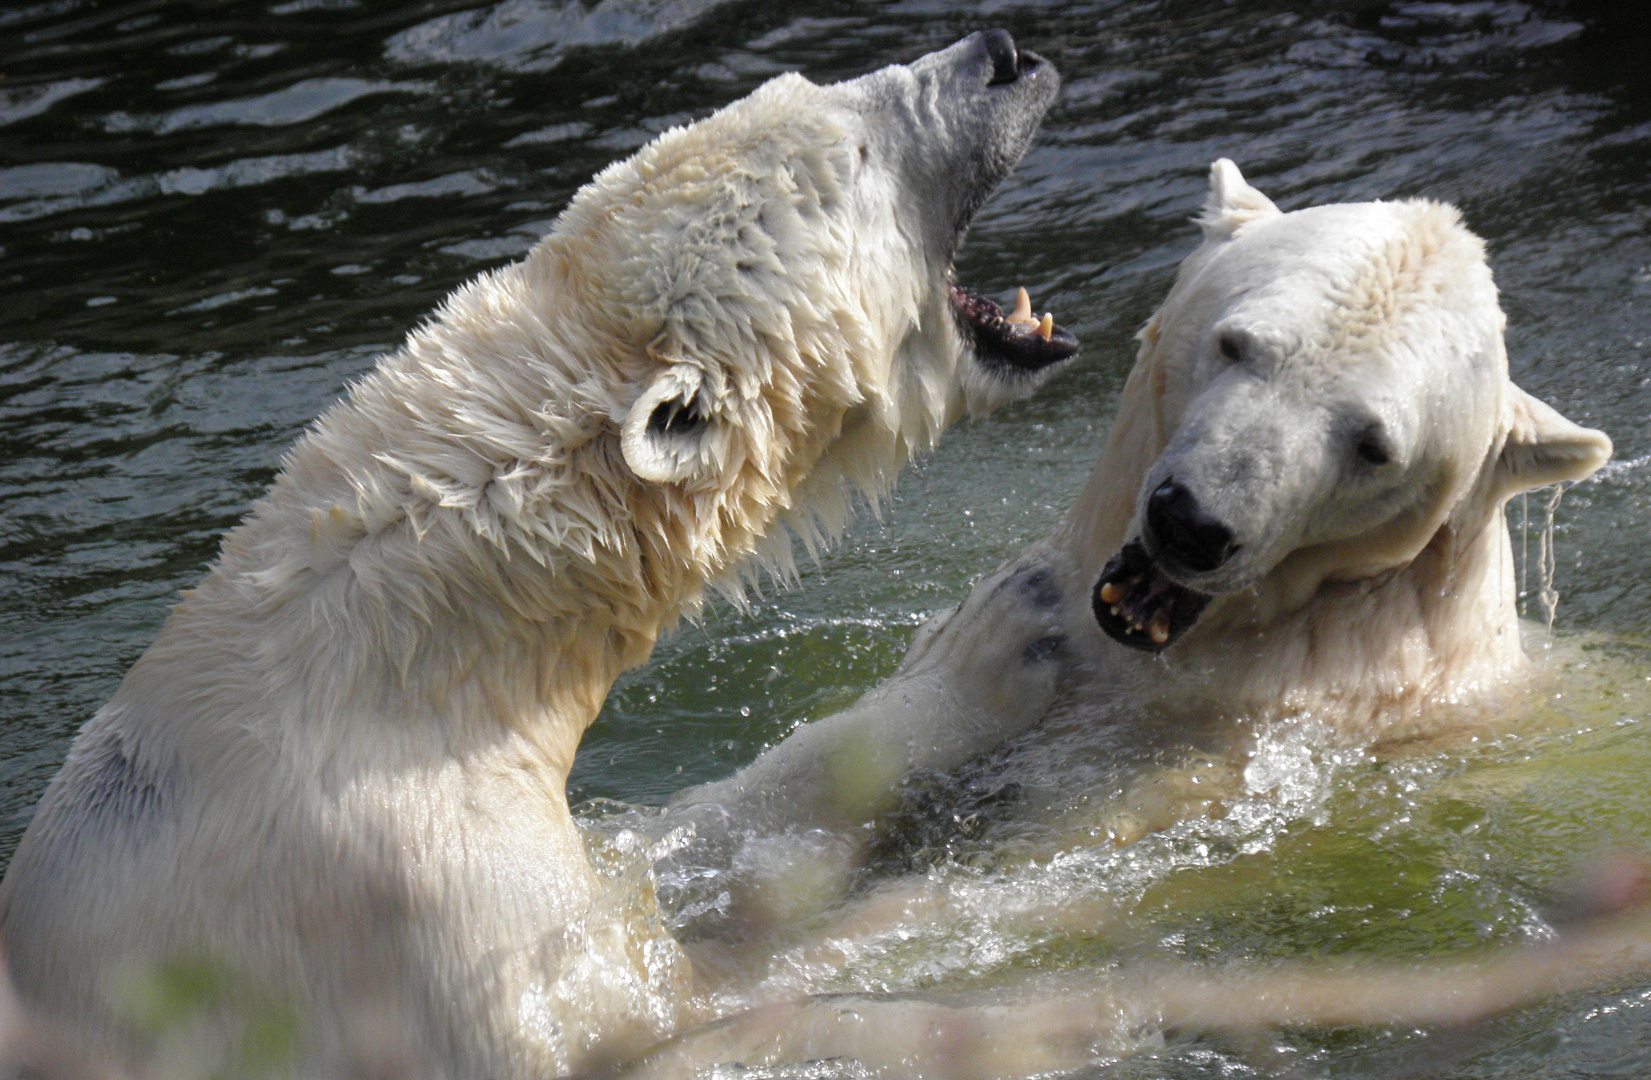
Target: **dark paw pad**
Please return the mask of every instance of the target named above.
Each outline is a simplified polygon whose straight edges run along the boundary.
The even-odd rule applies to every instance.
[[[1052,610],[1062,602],[1062,591],[1053,571],[1047,567],[1039,566],[1023,570],[1005,579],[997,588],[1002,589],[1011,588],[1030,605],[1039,610]]]
[[[1067,640],[1064,635],[1050,635],[1038,639],[1028,644],[1023,651],[1022,658],[1023,663],[1029,666],[1045,661],[1055,654]]]

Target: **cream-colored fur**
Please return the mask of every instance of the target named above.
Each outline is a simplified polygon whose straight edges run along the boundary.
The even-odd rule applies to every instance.
[[[1201,246],[1184,261],[1170,295],[1149,321],[1102,454],[1072,509],[1050,535],[983,580],[960,607],[939,616],[920,634],[898,672],[848,711],[802,727],[733,778],[682,794],[678,812],[706,817],[703,806],[717,806],[748,830],[763,822],[776,832],[839,823],[848,848],[832,857],[847,866],[866,835],[861,825],[889,806],[891,781],[915,770],[947,770],[1046,719],[1081,726],[1097,717],[1150,716],[1184,725],[1184,742],[1237,751],[1261,726],[1283,720],[1312,722],[1340,741],[1359,743],[1438,730],[1516,681],[1523,668],[1512,559],[1502,506],[1513,493],[1591,474],[1611,452],[1606,436],[1573,424],[1510,382],[1502,337],[1504,321],[1482,246],[1450,207],[1422,200],[1324,206],[1284,215],[1225,159],[1213,165]],[[1212,572],[1171,571],[1170,576],[1213,597],[1184,637],[1154,657],[1116,643],[1099,629],[1097,586],[1107,564],[1126,542],[1142,543],[1146,501],[1170,477],[1194,487],[1208,512],[1229,524],[1238,552]],[[1187,799],[1177,777],[1149,780],[1138,817],[1165,820],[1172,802],[1208,808],[1216,778],[1237,770],[1205,759],[1194,769]],[[1360,444],[1375,432],[1389,461],[1362,460]],[[845,784],[842,774],[879,782]]]
[[[1605,435],[1573,424],[1510,382],[1502,334],[1504,322],[1481,241],[1463,228],[1454,208],[1422,200],[1335,205],[1282,214],[1224,159],[1212,167],[1202,246],[1185,261],[1169,296],[1141,333],[1141,348],[1100,461],[1066,519],[1043,545],[1066,579],[1091,605],[1102,564],[1126,542],[1141,538],[1147,499],[1170,476],[1195,486],[1209,513],[1231,528],[1239,551],[1213,572],[1167,571],[1176,581],[1214,596],[1194,626],[1158,660],[1117,649],[1093,633],[1094,618],[1078,620],[1072,631],[1099,670],[1150,683],[1238,719],[1306,716],[1354,741],[1399,735],[1450,720],[1444,705],[1495,692],[1523,668],[1513,566],[1502,506],[1513,493],[1589,475],[1609,457]],[[1363,461],[1363,440],[1374,430],[1388,461]],[[1242,346],[1237,362],[1222,355],[1223,337]]]
[[[1246,742],[1272,724],[1311,723],[1328,740],[1362,744],[1445,729],[1520,680],[1524,667],[1504,503],[1514,493],[1591,474],[1611,453],[1606,436],[1575,425],[1510,382],[1502,335],[1504,320],[1482,246],[1450,207],[1421,200],[1325,206],[1284,215],[1225,159],[1213,164],[1201,246],[1185,260],[1169,296],[1148,323],[1104,450],[1072,509],[1051,534],[981,581],[963,604],[925,626],[898,671],[848,711],[803,726],[730,779],[683,792],[673,807],[686,821],[733,821],[731,886],[746,892],[731,933],[748,934],[775,921],[764,905],[827,914],[840,904],[897,779],[916,770],[948,770],[1043,721],[1019,754],[1061,759],[1050,738],[1082,738],[1086,726],[1133,724],[1144,753],[1193,744],[1210,749],[1173,768],[1151,768],[1119,806],[1055,832],[1074,843],[1127,842],[1241,791]],[[1494,997],[1481,970],[1430,970],[1405,983],[1332,977],[1309,966],[1267,986],[1177,972],[1118,990],[1076,984],[1065,994],[991,1006],[864,998],[767,1004],[721,1033],[683,1040],[643,1075],[680,1075],[715,1061],[777,1062],[798,1057],[853,1057],[884,1075],[999,1077],[1072,1069],[1117,1050],[1114,1035],[1168,1019],[1194,1027],[1425,1016],[1464,987]],[[1236,550],[1211,570],[1176,568],[1168,576],[1211,596],[1201,615],[1157,656],[1122,645],[1100,630],[1098,586],[1126,543],[1162,558],[1144,523],[1151,493],[1173,478],[1195,491],[1207,515],[1228,527]],[[895,882],[839,911],[790,955],[815,978],[853,954],[857,941],[960,917],[952,897],[921,882]],[[1100,904],[1079,913],[1052,909],[1024,916],[1103,933],[1113,915]],[[773,998],[792,997],[796,978],[776,965]],[[1547,961],[1515,951],[1496,961],[1510,970]]]
[[[121,975],[200,955],[250,987],[289,997],[299,1011],[299,1071],[341,1075],[362,1040],[405,1049],[421,1076],[551,1076],[635,1054],[688,1017],[689,970],[640,883],[607,883],[594,873],[566,803],[565,782],[580,737],[619,672],[646,659],[659,632],[754,563],[787,564],[787,527],[811,544],[841,526],[855,490],[875,498],[910,454],[929,448],[949,422],[1031,390],[1045,374],[992,362],[966,340],[947,281],[959,226],[1019,157],[1056,89],[1054,71],[1026,53],[1018,80],[1002,78],[1002,56],[976,35],[941,53],[831,87],[784,75],[704,121],[668,133],[586,185],[529,257],[466,285],[308,430],[199,586],[186,594],[109,703],[85,727],[41,803],[0,888],[0,911],[12,970],[24,999],[140,1065],[147,1050],[117,1003]]]

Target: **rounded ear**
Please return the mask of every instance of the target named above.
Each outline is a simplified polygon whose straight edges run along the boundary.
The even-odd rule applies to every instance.
[[[1498,497],[1504,498],[1520,492],[1564,481],[1579,480],[1593,473],[1611,456],[1611,440],[1602,432],[1582,427],[1568,420],[1551,407],[1510,383],[1508,387],[1507,410],[1509,425],[1504,445],[1496,464],[1496,485]]]
[[[682,480],[700,471],[705,461],[706,443],[711,427],[708,409],[700,394],[703,375],[699,368],[678,362],[660,372],[627,413],[621,429],[621,448],[624,459],[635,474],[644,480],[663,482]]]
[[[1207,240],[1222,240],[1230,238],[1240,226],[1252,220],[1282,214],[1275,204],[1262,193],[1247,183],[1237,166],[1230,159],[1222,158],[1212,163],[1209,176],[1209,193],[1202,212],[1197,220]]]

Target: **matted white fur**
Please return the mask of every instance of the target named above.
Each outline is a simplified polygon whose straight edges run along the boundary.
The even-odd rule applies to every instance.
[[[735,934],[763,928],[766,898],[802,876],[816,911],[841,903],[901,778],[919,770],[950,770],[1047,720],[1020,755],[1058,761],[1085,725],[1140,721],[1143,742],[1175,745],[1175,731],[1221,755],[1206,768],[1149,772],[1150,813],[1127,793],[1108,821],[1071,821],[1061,840],[1079,845],[1123,843],[1220,800],[1223,770],[1238,774],[1251,737],[1279,723],[1308,723],[1328,739],[1360,745],[1449,728],[1520,681],[1524,667],[1504,503],[1514,493],[1591,474],[1610,456],[1610,440],[1563,417],[1510,381],[1496,291],[1481,243],[1451,207],[1424,200],[1331,205],[1284,214],[1224,159],[1213,164],[1201,246],[1184,261],[1169,296],[1147,323],[1105,447],[1073,507],[1053,533],[981,580],[961,606],[936,616],[918,635],[897,672],[847,711],[801,726],[730,779],[682,792],[673,807],[684,820],[734,821],[729,849],[759,851],[767,860],[735,858]],[[1643,971],[1643,947],[1617,936],[1608,962],[1566,954],[1569,983],[1544,956],[1511,951],[1486,964],[1339,978],[1309,966],[1273,978],[1165,970],[1119,987],[1074,980],[1067,993],[984,1005],[866,997],[777,1002],[668,1049],[643,1076],[683,1076],[719,1063],[851,1058],[880,1074],[938,1078],[1049,1075],[1116,1053],[1123,1034],[1168,1023],[1246,1031],[1270,1023],[1422,1023],[1454,1007],[1464,1019],[1491,1003],[1602,978],[1619,964]],[[1162,557],[1142,526],[1152,492],[1173,477],[1231,532],[1236,551],[1209,571],[1170,575],[1213,596],[1189,631],[1154,657],[1103,634],[1096,615],[1103,569],[1126,542]],[[959,918],[942,885],[907,879],[865,899],[793,954],[825,970],[881,934],[921,937],[921,923]],[[1053,925],[1105,926],[1105,904],[1038,912]],[[1067,774],[1042,775],[1010,753],[995,778],[1060,784]],[[825,853],[811,879],[796,872],[786,846]],[[1010,843],[1009,861],[1056,854],[1028,852],[1030,829]]]
[[[1284,214],[1225,158],[1212,165],[1200,247],[1184,261],[1168,297],[1147,323],[1104,450],[1070,512],[1051,534],[982,580],[962,605],[938,616],[919,635],[897,673],[848,711],[801,727],[733,778],[682,794],[681,808],[715,802],[740,821],[765,820],[776,830],[827,820],[856,829],[885,806],[892,782],[915,769],[946,770],[1053,715],[1080,719],[1123,700],[1189,719],[1205,737],[1213,720],[1227,724],[1232,743],[1271,720],[1305,718],[1349,743],[1439,730],[1517,680],[1524,668],[1504,502],[1516,492],[1589,475],[1610,456],[1607,437],[1572,423],[1510,381],[1498,298],[1481,241],[1461,225],[1456,209],[1426,200],[1331,205]],[[1103,567],[1127,541],[1141,541],[1144,507],[1153,490],[1170,478],[1195,488],[1204,507],[1231,530],[1238,550],[1215,570],[1171,576],[1214,596],[1186,636],[1155,658],[1121,646],[1099,630],[1096,591]],[[832,761],[876,761],[881,784],[862,785],[846,806]],[[1374,427],[1389,460],[1375,465],[1359,454]]]
[[[830,87],[786,74],[701,122],[668,132],[587,184],[527,258],[466,284],[318,420],[283,459],[281,472],[103,709],[84,728],[45,795],[0,887],[0,914],[13,973],[24,999],[139,1067],[149,1048],[110,988],[123,974],[198,955],[224,968],[229,983],[290,997],[301,1019],[294,1073],[345,1075],[368,1032],[409,1054],[415,1075],[472,1078],[554,1076],[635,1054],[691,1016],[690,973],[642,881],[599,879],[568,811],[564,786],[580,737],[619,672],[646,659],[659,632],[754,560],[784,564],[791,529],[812,543],[840,528],[856,492],[874,497],[953,420],[1036,388],[1045,373],[990,366],[962,336],[947,280],[960,224],[1022,154],[1058,83],[1052,68],[1026,53],[1005,76],[1002,42],[976,35],[943,52]]]

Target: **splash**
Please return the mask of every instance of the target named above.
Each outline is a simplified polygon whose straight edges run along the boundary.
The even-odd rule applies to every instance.
[[[611,1017],[627,1017],[630,1023],[618,1035],[619,1040],[642,1045],[664,1039],[680,1028],[693,999],[692,969],[656,901],[653,867],[692,841],[691,829],[648,830],[659,815],[618,804],[579,807],[579,821],[590,857],[604,886],[587,911],[542,943],[534,969],[545,974],[528,982],[517,1002],[517,1023],[546,1049],[546,1056],[565,1072],[595,1048],[595,1033],[611,1027]]]

